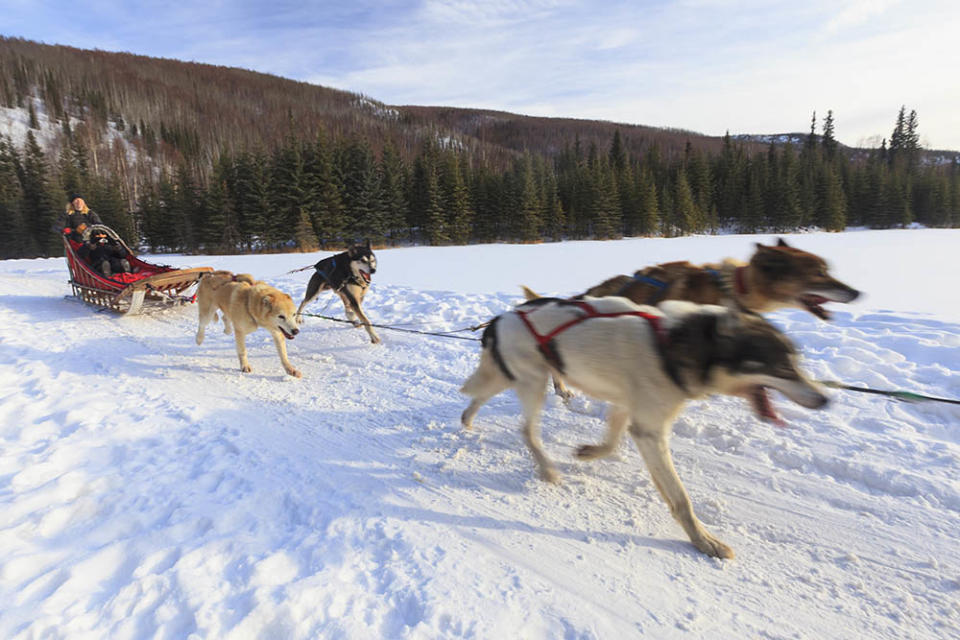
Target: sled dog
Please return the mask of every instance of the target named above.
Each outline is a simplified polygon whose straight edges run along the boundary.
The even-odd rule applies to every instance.
[[[285,340],[292,340],[300,331],[293,300],[290,296],[261,281],[257,281],[249,274],[234,274],[228,271],[216,271],[205,275],[200,281],[197,292],[198,318],[199,322],[196,337],[196,344],[203,344],[206,326],[217,319],[217,310],[222,313],[225,334],[234,333],[238,358],[242,372],[252,372],[247,356],[245,336],[262,327],[270,332],[284,368],[289,375],[299,378],[303,374],[290,363],[287,354]]]
[[[766,393],[774,388],[805,408],[821,408],[828,399],[798,368],[796,350],[785,336],[759,316],[738,312],[726,307],[669,300],[658,308],[636,305],[622,297],[586,298],[580,301],[542,298],[526,303],[494,319],[484,332],[479,366],[460,390],[473,399],[462,415],[463,427],[470,429],[478,409],[493,396],[512,387],[522,404],[524,437],[542,479],[555,483],[559,476],[542,449],[538,423],[548,379],[552,373],[591,396],[610,403],[607,434],[601,445],[582,445],[575,454],[583,461],[610,455],[628,430],[664,500],[697,549],[710,556],[733,558],[733,550],[709,533],[696,518],[689,497],[673,466],[668,443],[673,421],[687,400],[718,393],[746,397],[762,419],[780,421]]]
[[[775,245],[767,246],[757,242],[756,251],[747,264],[728,258],[721,263],[697,266],[685,261],[665,263],[644,268],[632,274],[616,276],[590,288],[580,296],[623,296],[638,304],[657,304],[665,300],[685,300],[701,304],[724,304],[756,313],[763,313],[790,307],[803,309],[824,320],[830,320],[830,314],[822,305],[828,302],[851,302],[859,296],[860,292],[831,276],[826,261],[817,255],[789,246],[781,237]],[[529,300],[538,295],[524,286],[525,295]]]
[[[297,318],[301,321],[304,307],[316,298],[321,291],[332,290],[336,292],[342,301],[347,318],[357,327],[364,326],[372,343],[376,344],[381,341],[361,306],[371,281],[371,276],[376,272],[377,262],[368,239],[365,244],[356,244],[346,251],[324,259],[314,265],[315,271],[308,284],[304,298],[297,311]]]
[[[783,308],[800,308],[824,320],[830,320],[830,314],[822,305],[828,302],[851,302],[861,295],[859,291],[831,276],[826,261],[814,254],[790,246],[780,237],[776,245],[768,246],[756,242],[756,251],[747,264],[727,258],[720,264],[695,265],[682,261],[654,265],[635,272],[632,276],[624,275],[616,276],[592,287],[578,297],[622,296],[638,304],[656,305],[665,300],[684,300],[701,304],[720,304],[755,313],[764,313]],[[571,394],[556,379],[554,385],[556,393],[566,400]],[[524,295],[527,300],[537,299],[538,294],[523,286]]]

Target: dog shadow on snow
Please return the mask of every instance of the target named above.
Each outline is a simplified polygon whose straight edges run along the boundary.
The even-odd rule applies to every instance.
[[[490,427],[500,433],[490,438],[461,433],[458,416],[465,403],[456,397],[425,407],[398,407],[380,415],[375,408],[355,410],[299,410],[294,413],[277,405],[263,407],[257,419],[270,427],[263,429],[256,448],[282,447],[284,463],[303,470],[308,487],[290,488],[295,500],[332,502],[335,510],[345,503],[353,506],[350,514],[448,526],[472,536],[470,530],[510,531],[582,542],[589,541],[619,545],[627,544],[701,557],[678,530],[664,539],[622,531],[625,512],[621,506],[607,511],[610,526],[608,531],[594,514],[589,528],[571,518],[570,527],[551,527],[538,524],[530,506],[553,503],[558,511],[577,510],[577,503],[586,504],[590,499],[579,486],[581,474],[610,484],[604,494],[622,492],[625,501],[638,500],[629,517],[648,511],[648,502],[632,494],[632,488],[586,468],[578,469],[558,444],[545,433],[546,444],[553,452],[561,469],[568,470],[569,485],[559,487],[543,484],[534,477],[534,467],[526,450],[519,427],[506,433],[502,427]],[[498,515],[500,502],[477,502],[475,510],[457,495],[471,495],[476,488],[495,494],[523,495],[523,499],[512,499],[509,513]],[[250,411],[229,412],[212,417],[221,425],[249,423]],[[450,512],[429,507],[438,493],[449,498]],[[437,458],[459,457],[456,471],[441,470]],[[341,496],[330,500],[330,495],[311,498],[309,493],[323,486]],[[647,474],[638,453],[635,461],[637,475]],[[484,468],[492,455],[498,460],[497,469]],[[666,507],[657,495],[649,510]],[[515,453],[504,462],[503,450],[510,448]],[[430,452],[429,460],[418,460],[422,452]]]

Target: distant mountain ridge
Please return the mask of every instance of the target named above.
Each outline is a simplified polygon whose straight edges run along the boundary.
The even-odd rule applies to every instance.
[[[459,147],[478,153],[495,166],[505,166],[514,156],[525,151],[556,157],[570,141],[579,140],[583,147],[608,145],[615,131],[620,130],[627,151],[637,155],[656,145],[667,159],[684,152],[688,143],[695,149],[715,154],[722,145],[722,138],[684,130],[586,119],[527,116],[507,112],[459,107],[388,105],[371,97],[244,69],[39,43],[0,36],[0,107],[25,108],[25,100],[33,95],[43,103],[49,119],[60,121],[66,116],[93,122],[104,136],[111,121],[115,129],[160,134],[160,148],[146,150],[174,162],[182,156],[210,161],[217,152],[276,147],[291,133],[314,137],[322,128],[328,136],[355,135],[367,137],[375,148],[390,139],[406,158],[416,153],[425,137],[454,140]],[[768,144],[802,143],[807,134],[742,134],[733,136],[751,153]],[[10,112],[0,111],[0,131],[12,131]],[[958,152],[935,152],[951,160]]]

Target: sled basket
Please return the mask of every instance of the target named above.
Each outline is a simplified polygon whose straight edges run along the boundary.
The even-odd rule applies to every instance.
[[[67,236],[63,235],[64,249],[74,296],[89,304],[128,315],[134,315],[145,312],[193,302],[195,297],[186,295],[186,291],[200,279],[204,273],[212,271],[211,267],[180,269],[165,265],[155,265],[137,258],[113,230],[103,225],[92,225],[85,233],[86,238],[91,230],[103,230],[126,251],[126,258],[133,273],[119,273],[107,278],[93,268],[88,262],[76,254],[82,243],[72,240]]]

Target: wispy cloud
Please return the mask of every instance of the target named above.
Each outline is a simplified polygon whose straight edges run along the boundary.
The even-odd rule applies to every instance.
[[[898,106],[906,104],[920,113],[922,133],[936,146],[960,148],[960,128],[953,114],[960,103],[960,84],[951,81],[960,65],[960,49],[953,44],[960,27],[960,4],[951,0],[816,0],[800,3],[790,0],[492,0],[487,2],[460,0],[358,0],[350,3],[275,1],[210,2],[187,7],[150,0],[130,4],[104,0],[76,9],[76,3],[11,5],[0,24],[3,33],[80,46],[98,47],[244,67],[360,92],[392,104],[439,104],[504,109],[530,114],[594,118],[690,129],[718,135],[724,132],[780,132],[806,129],[811,110],[834,109],[839,139],[852,144],[870,136],[889,134]]]

